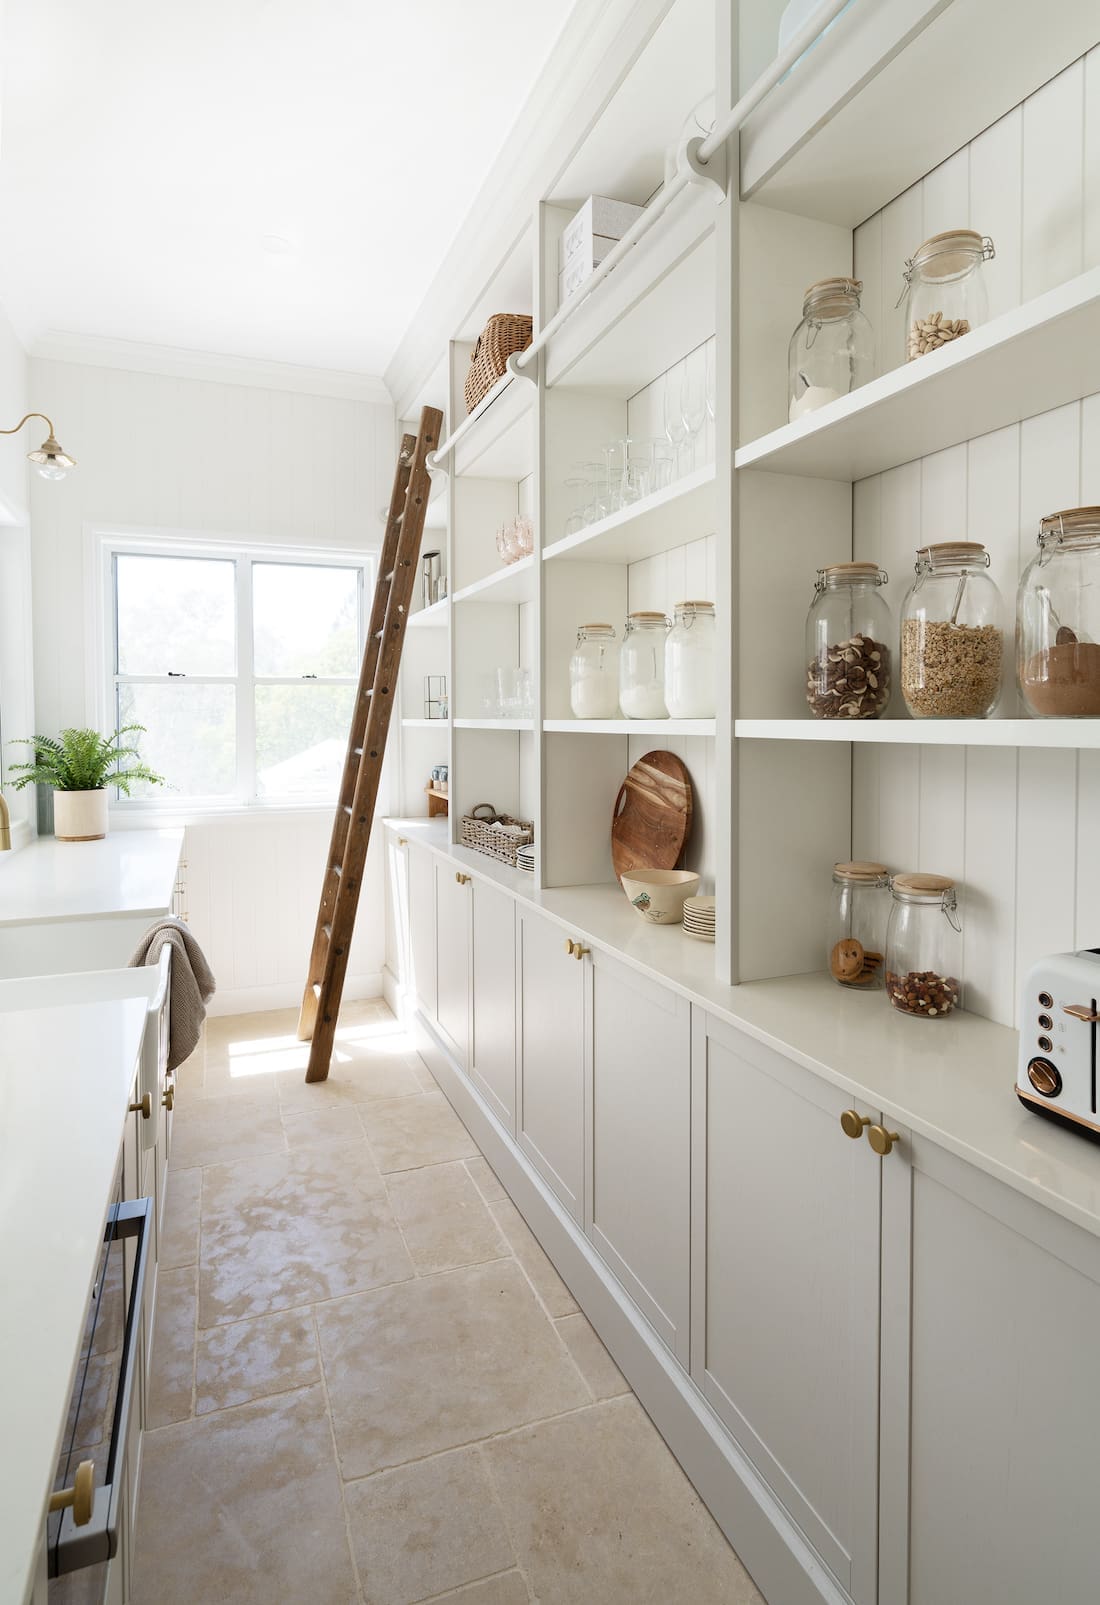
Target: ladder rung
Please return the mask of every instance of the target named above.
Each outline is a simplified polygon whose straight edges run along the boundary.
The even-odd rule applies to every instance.
[[[320,983],[313,983],[312,988],[312,992],[319,1001],[321,993],[321,987]]]
[[[332,930],[332,925],[327,923],[322,926],[323,933],[327,939],[331,940]]]
[[[343,811],[346,815],[351,816],[353,812],[352,806],[347,804],[342,805]]]
[[[330,867],[332,873],[333,873],[338,877],[342,877],[342,865],[338,864],[332,864]]]
[[[390,584],[394,578],[395,570],[391,570],[383,576],[382,583]]]
[[[364,749],[363,747],[355,747],[353,750],[353,754],[358,757],[363,755]]]

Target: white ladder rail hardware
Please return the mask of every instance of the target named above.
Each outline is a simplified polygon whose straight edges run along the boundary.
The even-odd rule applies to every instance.
[[[311,1043],[306,1082],[321,1082],[327,1078],[381,774],[430,489],[427,457],[440,436],[443,413],[425,406],[416,436],[404,435],[399,452],[345,760],[298,1025],[298,1037]]]

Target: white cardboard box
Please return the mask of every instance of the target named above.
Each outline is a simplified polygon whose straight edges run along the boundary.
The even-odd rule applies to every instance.
[[[591,255],[594,239],[601,237],[614,242],[623,236],[641,214],[643,207],[601,196],[590,196],[566,226],[561,237],[559,252],[559,267],[564,270],[576,255]]]
[[[591,253],[584,251],[574,254],[566,266],[560,269],[558,276],[559,306],[564,303],[591,274],[619,241],[598,235],[593,239]]]

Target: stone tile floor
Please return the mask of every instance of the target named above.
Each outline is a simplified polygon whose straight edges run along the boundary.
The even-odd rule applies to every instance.
[[[760,1605],[764,1602],[576,1304],[387,1008],[376,1001],[345,1006],[330,1080],[308,1088],[292,1011],[211,1020],[203,1044],[179,1074],[134,1571],[135,1605],[412,1605],[444,1599],[462,1605]]]

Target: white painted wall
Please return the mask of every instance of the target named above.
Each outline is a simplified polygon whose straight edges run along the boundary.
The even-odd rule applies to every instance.
[[[7,747],[9,740],[29,734],[33,722],[31,636],[31,566],[26,452],[39,444],[43,436],[29,437],[33,424],[18,436],[0,437],[0,745],[5,774],[8,762],[21,758],[21,750]],[[28,380],[26,355],[4,312],[0,306],[0,428],[13,428],[27,408]],[[29,841],[33,826],[34,790],[13,791],[10,787],[4,792],[13,823],[13,845],[17,848]]]
[[[60,485],[36,481],[32,487],[36,723],[47,732],[87,717],[85,643],[88,578],[84,571],[84,528],[95,523],[200,532],[208,536],[370,550],[381,541],[380,507],[387,501],[394,456],[393,415],[388,403],[272,387],[261,382],[233,382],[37,358],[29,365],[33,402],[49,413],[79,468]],[[332,814],[328,809],[185,817],[186,904],[195,933],[210,955],[219,982],[218,1013],[278,1006],[296,1001],[303,983]],[[349,992],[380,992],[383,940],[381,847],[371,852],[351,960]]]

